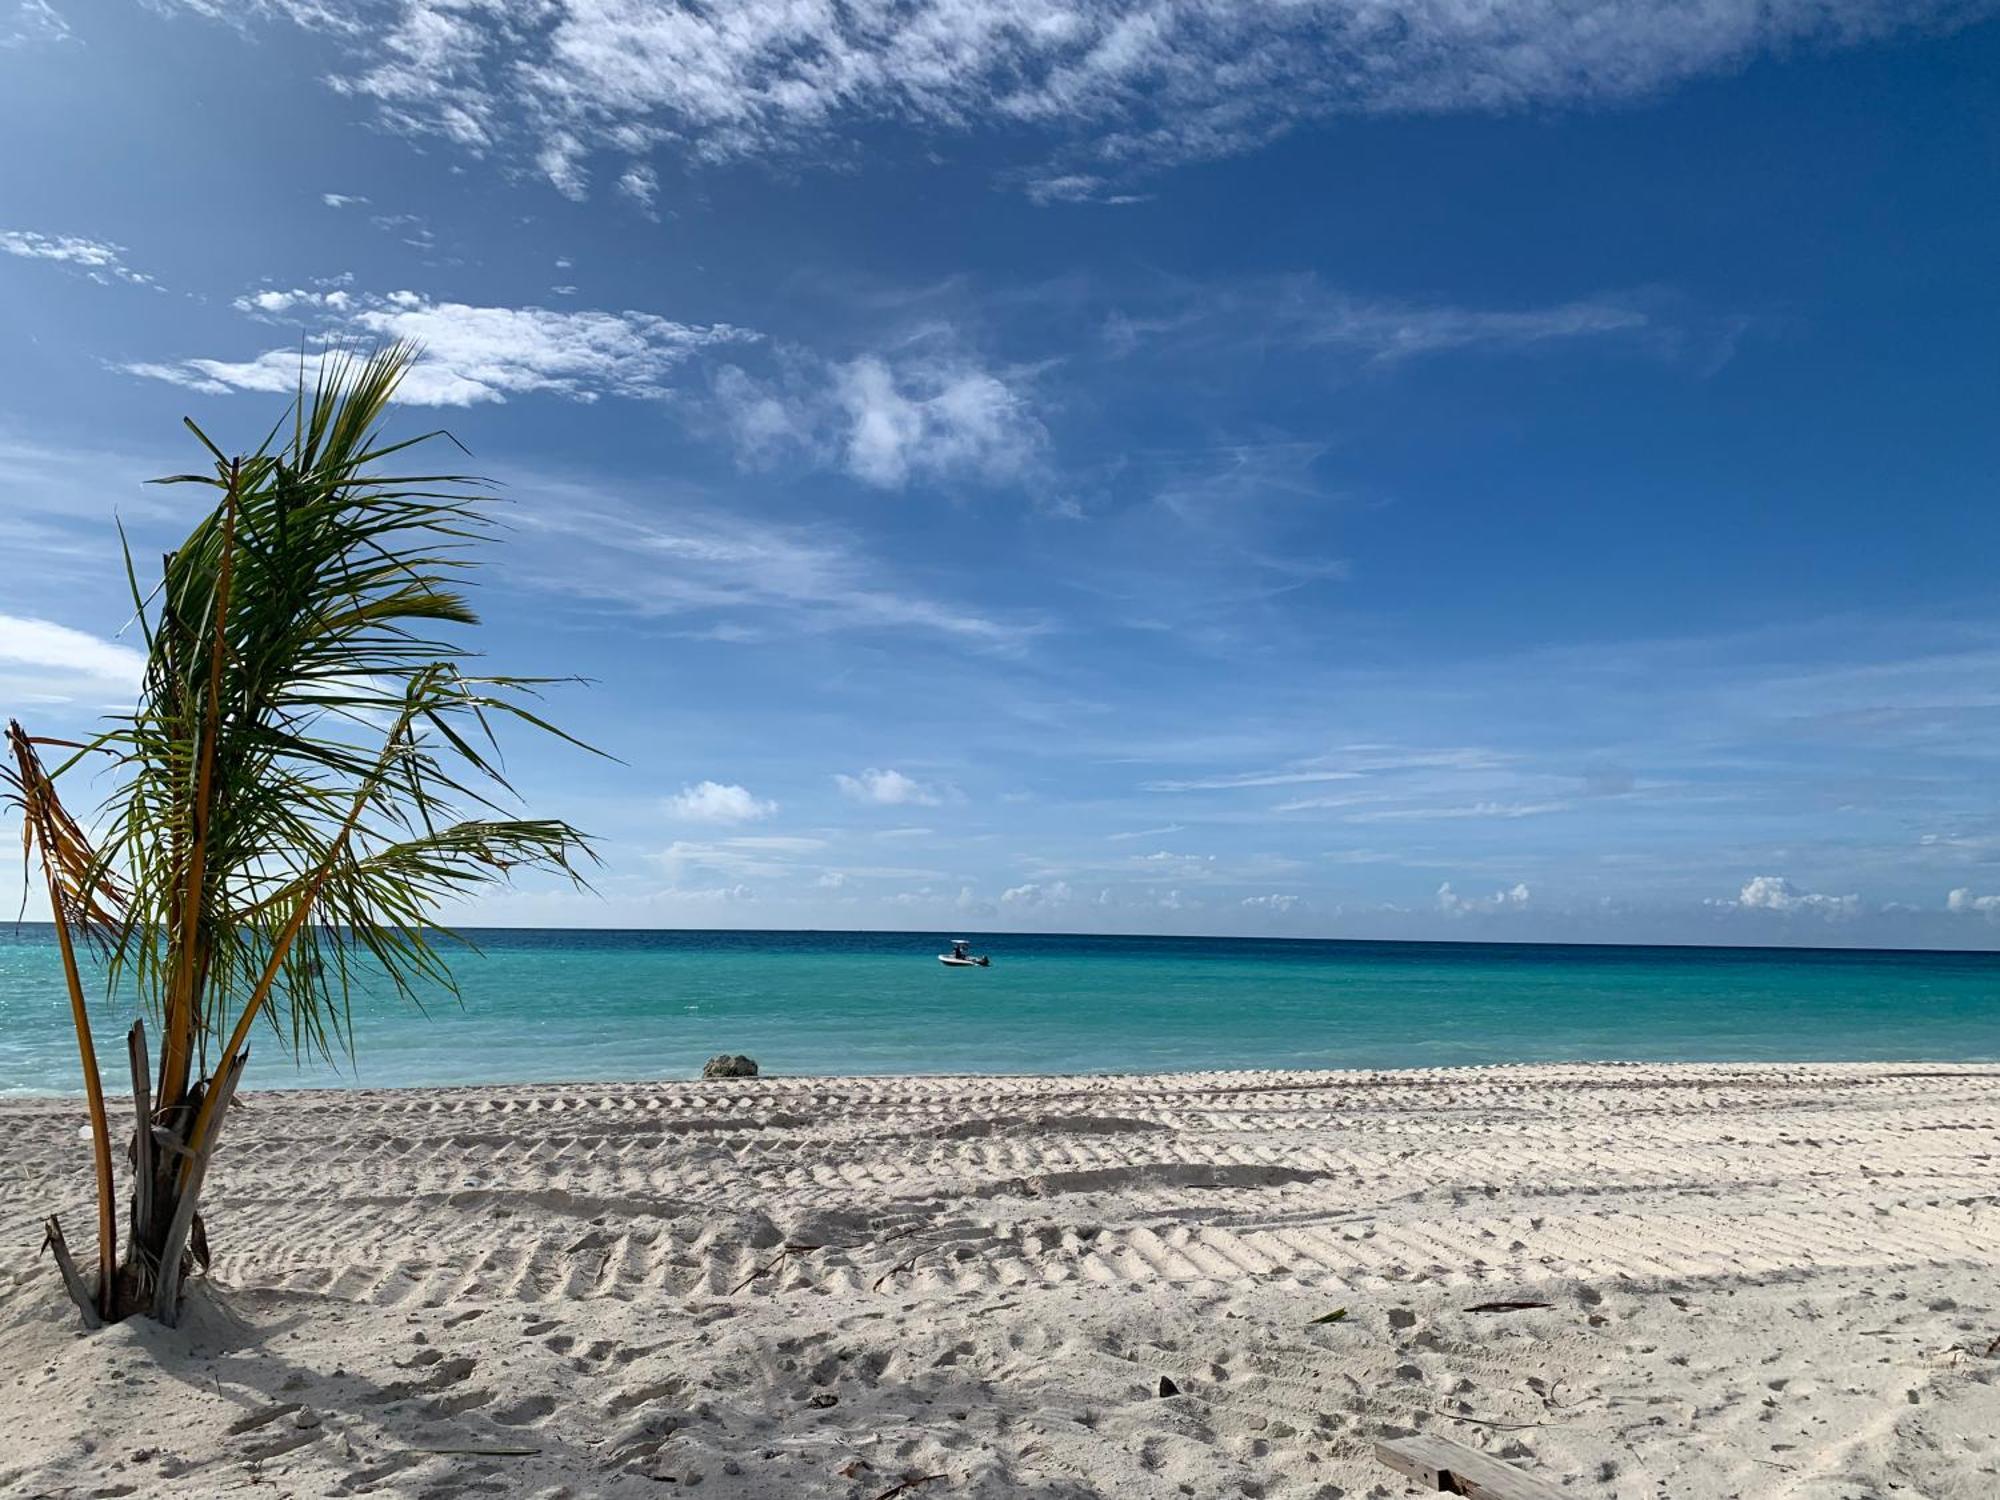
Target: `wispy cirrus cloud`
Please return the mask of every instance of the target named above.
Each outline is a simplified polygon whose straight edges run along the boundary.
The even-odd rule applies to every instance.
[[[932,132],[1023,131],[1052,155],[1052,167],[1028,179],[1046,202],[1115,195],[1105,184],[1147,167],[1244,152],[1303,122],[1339,115],[1485,111],[1630,99],[1798,45],[1845,46],[1907,28],[1951,26],[1992,10],[1983,0],[1596,0],[1572,5],[1516,0],[1388,8],[1362,0],[1248,0],[1228,8],[1166,0],[871,0],[857,5],[769,0],[703,9],[668,0],[552,0],[539,6],[400,0],[384,23],[377,0],[180,0],[188,9],[238,20],[272,12],[334,35],[349,59],[331,75],[334,88],[374,104],[392,128],[440,136],[476,152],[506,151],[533,162],[564,193],[586,193],[594,154],[630,159],[669,139],[698,160],[719,161],[830,148],[877,122],[912,122]]]
[[[545,588],[618,605],[642,617],[685,620],[690,631],[715,641],[751,644],[775,637],[840,632],[915,633],[980,651],[1015,652],[1048,628],[1041,620],[1002,618],[924,591],[918,581],[895,573],[849,534],[825,523],[803,524],[759,518],[724,508],[702,495],[675,494],[670,503],[634,497],[615,489],[548,474],[500,474],[548,502],[510,518],[535,541],[514,564],[525,578]]]
[[[67,20],[46,0],[19,0],[10,10],[0,9],[0,50],[20,49],[36,45],[49,45],[70,41],[73,35]]]
[[[72,269],[99,283],[108,284],[114,280],[132,285],[158,287],[152,275],[135,270],[124,262],[124,246],[73,235],[52,235],[26,230],[0,231],[0,252],[14,257],[56,263]]]
[[[1568,801],[1558,800],[1541,802],[1507,802],[1485,801],[1466,805],[1389,808],[1351,813],[1345,821],[1356,823],[1477,819],[1482,820],[1508,820],[1541,816],[1568,811],[1574,804]]]
[[[703,349],[754,341],[758,334],[725,324],[691,325],[643,312],[484,306],[437,300],[415,292],[358,293],[336,286],[311,289],[268,289],[237,300],[239,310],[268,318],[312,316],[319,336],[333,343],[371,344],[390,339],[414,340],[424,353],[401,387],[401,400],[418,405],[467,406],[532,394],[552,394],[590,403],[606,395],[646,400],[667,394],[676,369]],[[301,355],[296,346],[269,350],[244,361],[198,358],[168,362],[134,361],[120,367],[129,373],[216,395],[232,390],[287,393],[296,389]]]
[[[1105,349],[1115,357],[1168,348],[1206,357],[1234,349],[1262,353],[1274,348],[1336,352],[1382,365],[1455,351],[1501,353],[1597,341],[1643,342],[1678,350],[1693,334],[1675,317],[1664,316],[1658,297],[1626,292],[1515,307],[1484,307],[1368,295],[1329,284],[1310,272],[1219,280],[1160,279],[1128,288],[1103,314],[1100,330]]]
[[[1427,770],[1486,771],[1499,768],[1506,760],[1500,753],[1476,747],[1435,749],[1408,748],[1373,744],[1352,745],[1329,755],[1309,758],[1277,766],[1188,778],[1151,780],[1141,784],[1141,790],[1153,792],[1191,792],[1265,788],[1360,780],[1376,774]]]
[[[21,699],[49,703],[127,699],[136,689],[146,660],[140,651],[45,619],[0,613],[0,686]]]

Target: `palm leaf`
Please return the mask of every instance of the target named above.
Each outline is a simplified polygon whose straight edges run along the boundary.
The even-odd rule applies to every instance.
[[[389,440],[382,418],[418,352],[400,343],[367,355],[335,350],[300,377],[298,402],[254,452],[237,456],[189,422],[213,469],[169,476],[164,483],[214,491],[214,503],[164,561],[159,585],[144,589],[127,553],[133,606],[148,653],[137,704],[90,744],[115,758],[116,788],[104,807],[101,849],[59,834],[43,845],[68,890],[110,892],[82,925],[103,935],[114,984],[130,985],[163,1026],[156,1118],[183,1147],[161,1177],[153,1263],[170,1286],[181,1263],[172,1228],[221,1127],[216,1113],[261,1017],[295,1053],[351,1047],[354,988],[379,981],[415,1001],[434,988],[455,993],[437,916],[453,900],[526,867],[581,880],[590,844],[568,823],[518,816],[494,729],[508,720],[577,743],[543,717],[535,701],[546,680],[467,672],[464,633],[478,623],[469,595],[477,546],[491,530],[489,487],[475,478],[408,465],[413,448],[434,436]]]

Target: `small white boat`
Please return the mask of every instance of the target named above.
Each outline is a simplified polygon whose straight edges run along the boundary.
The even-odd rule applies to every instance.
[[[985,955],[974,956],[969,953],[969,940],[953,940],[951,944],[952,953],[939,955],[939,961],[944,965],[950,967],[990,967],[990,959]]]

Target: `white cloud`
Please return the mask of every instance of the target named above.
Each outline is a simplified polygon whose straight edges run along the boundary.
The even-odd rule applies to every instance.
[[[1059,880],[1045,885],[1031,882],[1004,890],[1000,899],[1003,905],[1022,907],[1038,907],[1066,905],[1073,900],[1074,893],[1067,883]]]
[[[1585,301],[1518,310],[1468,309],[1448,306],[1399,304],[1340,297],[1293,331],[1301,343],[1343,345],[1365,351],[1378,360],[1391,361],[1454,349],[1521,349],[1559,341],[1633,333],[1650,326],[1650,316],[1638,308],[1604,301]]]
[[[20,258],[49,261],[73,267],[94,281],[106,284],[113,279],[140,286],[157,286],[151,275],[133,270],[123,262],[124,246],[68,235],[47,235],[32,231],[0,231],[0,253]]]
[[[1287,893],[1273,893],[1244,897],[1241,904],[1244,908],[1254,910],[1264,910],[1282,914],[1290,913],[1299,906],[1301,899],[1298,895]]]
[[[370,201],[366,196],[342,194],[335,192],[326,192],[321,195],[321,201],[327,207],[337,209],[355,205],[367,205]]]
[[[1015,391],[990,372],[961,361],[920,361],[899,370],[871,355],[836,369],[835,398],[847,418],[845,453],[848,468],[863,481],[886,487],[900,487],[914,475],[941,477],[964,472],[993,482],[1018,476],[1047,436]]]
[[[341,278],[317,288],[266,289],[236,297],[231,304],[237,311],[274,321],[299,311],[321,311],[339,314],[347,312],[355,306],[355,296],[338,283],[352,278]]]
[[[1968,888],[1957,888],[1950,892],[1947,899],[1947,911],[1956,914],[1971,914],[1982,915],[1991,921],[2000,922],[2000,895],[1976,895]]]
[[[1439,886],[1436,898],[1438,909],[1447,916],[1460,916],[1481,913],[1492,913],[1523,908],[1531,901],[1531,891],[1525,883],[1517,883],[1510,888],[1503,888],[1486,897],[1466,897],[1456,892],[1449,881]]]
[[[1523,803],[1505,803],[1485,801],[1470,805],[1394,808],[1347,814],[1346,821],[1355,823],[1473,819],[1507,820],[1546,815],[1569,810],[1573,804],[1566,801]],[[1292,804],[1293,809],[1308,804]]]
[[[761,640],[774,633],[818,633],[837,630],[922,632],[983,649],[1010,651],[1043,630],[1042,624],[993,618],[921,593],[829,526],[796,527],[758,520],[672,495],[672,505],[630,503],[614,493],[544,474],[500,475],[548,503],[521,509],[515,524],[534,532],[537,544],[517,561],[548,586],[595,599],[616,601],[642,616],[695,616],[707,623],[702,638],[738,642]]]
[[[822,361],[801,351],[789,351],[785,369],[777,379],[759,379],[732,365],[719,371],[714,382],[715,405],[745,464],[758,467],[793,456],[844,469],[858,480],[880,488],[899,489],[914,480],[971,480],[986,484],[1013,483],[1032,473],[1049,440],[1020,372],[993,370],[963,351],[948,347],[919,353],[867,354],[846,362]],[[928,342],[950,345],[949,331],[934,330]]]
[[[394,235],[405,245],[426,252],[435,248],[435,235],[424,216],[410,213],[379,214],[370,218],[371,225],[385,233]]]
[[[43,702],[120,701],[135,693],[145,664],[142,652],[42,619],[0,614],[0,682],[11,695]]]
[[[1132,857],[1131,865],[1147,879],[1167,880],[1204,879],[1213,875],[1217,869],[1215,855],[1184,854],[1165,850],[1158,850],[1151,853]]]
[[[1735,904],[1744,909],[1785,913],[1811,913],[1831,919],[1855,915],[1861,907],[1858,895],[1839,896],[1803,891],[1782,876],[1764,875],[1751,878],[1743,887]]]
[[[1095,204],[1122,206],[1150,201],[1153,195],[1114,191],[1112,184],[1105,177],[1092,173],[1055,170],[1037,170],[1018,175],[1019,184],[1031,201],[1039,206],[1054,204]]]
[[[767,834],[763,835],[741,835],[725,841],[726,846],[733,849],[766,852],[776,854],[808,854],[827,848],[827,839],[813,836]],[[760,804],[774,811],[777,806],[775,802]]]
[[[655,207],[659,192],[658,176],[654,168],[644,163],[634,163],[623,172],[617,183],[619,192],[633,202],[644,212],[651,215]]]
[[[0,19],[0,50],[23,48],[37,44],[54,44],[71,40],[72,33],[66,19],[45,0],[18,0],[9,19]]]
[[[779,811],[776,801],[757,799],[744,786],[705,780],[686,788],[668,800],[668,809],[673,816],[686,821],[714,823],[738,823],[766,818]]]
[[[593,150],[633,157],[666,140],[697,161],[789,152],[890,119],[958,132],[1005,124],[1037,130],[1056,147],[1057,163],[1029,179],[1048,200],[1071,201],[1103,192],[1097,179],[1148,164],[1214,157],[1258,146],[1298,122],[1330,116],[1481,111],[1635,98],[1799,44],[1851,45],[1910,26],[1950,26],[1989,9],[1954,0],[1507,0],[1384,7],[1373,0],[1246,0],[1226,7],[1172,0],[873,0],[847,5],[807,0],[697,7],[670,0],[548,0],[532,5],[456,0],[405,0],[385,26],[372,0],[180,0],[199,13],[237,18],[273,12],[336,33],[352,59],[333,86],[374,102],[391,128],[439,135],[477,153],[501,148],[532,160],[560,191],[580,196]]]
[[[1520,352],[1558,343],[1620,336],[1674,345],[1676,330],[1660,326],[1641,298],[1605,297],[1516,308],[1477,308],[1360,296],[1327,285],[1311,273],[1220,280],[1164,280],[1127,291],[1123,302],[1106,317],[1101,334],[1108,351],[1117,357],[1162,344],[1187,353],[1247,352],[1261,359],[1272,346],[1344,351],[1380,365],[1448,351]]]
[[[756,899],[753,889],[745,884],[738,883],[733,885],[707,888],[695,888],[673,887],[657,892],[657,897],[666,900],[705,903],[739,903],[750,902]]]
[[[241,310],[267,315],[312,311],[328,341],[368,345],[391,339],[414,339],[424,352],[402,386],[401,399],[417,405],[466,406],[540,392],[588,402],[607,394],[638,399],[663,396],[674,369],[704,347],[753,341],[757,335],[726,325],[689,325],[638,311],[556,310],[534,307],[488,307],[437,301],[408,290],[385,295],[266,290],[238,300]],[[287,346],[241,362],[207,359],[126,364],[125,371],[214,394],[234,389],[289,394],[299,378],[300,350]]]
[[[874,805],[936,805],[944,799],[938,790],[895,769],[868,768],[855,775],[836,773],[834,778],[841,791],[853,800]]]
[[[798,857],[815,853],[823,844],[816,840],[729,838],[708,842],[677,840],[648,856],[666,869],[677,886],[692,871],[705,878],[732,881],[754,878],[789,879],[802,874]]]
[[[1449,771],[1482,771],[1500,768],[1503,760],[1492,752],[1476,748],[1425,750],[1379,745],[1351,745],[1333,755],[1313,757],[1272,768],[1191,778],[1158,780],[1141,783],[1141,790],[1152,792],[1182,792],[1263,788],[1351,781],[1378,774],[1426,770]],[[1304,801],[1282,805],[1278,810],[1285,811],[1344,804]]]

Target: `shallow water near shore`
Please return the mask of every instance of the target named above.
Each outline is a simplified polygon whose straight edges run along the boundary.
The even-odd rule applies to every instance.
[[[259,1033],[255,1086],[393,1086],[687,1076],[719,1050],[753,1054],[768,1073],[834,1074],[1139,1072],[1242,1067],[1426,1067],[1533,1061],[2000,1060],[2000,954],[1406,943],[964,934],[995,960],[988,970],[954,971],[937,964],[942,937],[921,933],[508,930],[469,933],[480,948],[457,961],[464,1003],[433,995],[424,1011],[377,989],[355,997],[355,1061],[294,1063],[271,1030]],[[0,1093],[69,1092],[80,1086],[51,929],[25,924],[0,929]],[[102,977],[93,980],[101,1051],[129,1025],[130,1007],[104,998]]]

